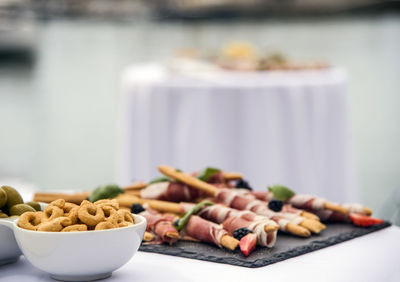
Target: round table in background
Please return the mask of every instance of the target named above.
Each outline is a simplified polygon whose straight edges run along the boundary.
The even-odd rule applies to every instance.
[[[167,164],[188,172],[202,169],[208,165],[226,170],[242,172],[256,190],[262,190],[272,184],[284,184],[299,193],[314,194],[342,202],[359,200],[354,178],[354,165],[352,145],[352,135],[349,117],[349,100],[347,94],[347,77],[344,71],[336,68],[311,71],[239,72],[215,71],[175,71],[162,64],[133,65],[123,73],[120,103],[120,119],[118,180],[123,185],[135,180],[147,180],[159,175],[156,165]]]

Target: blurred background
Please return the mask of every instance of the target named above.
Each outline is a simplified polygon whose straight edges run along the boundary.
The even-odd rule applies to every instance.
[[[121,83],[124,71],[131,66],[137,64],[168,61],[178,50],[188,47],[214,53],[230,42],[243,42],[260,49],[268,47],[297,60],[322,60],[345,71],[347,75],[348,119],[352,148],[349,153],[354,160],[355,181],[352,189],[359,191],[353,201],[363,202],[389,220],[393,215],[393,208],[390,212],[383,207],[394,205],[400,189],[400,113],[400,55],[400,1],[365,0],[349,1],[289,0],[284,1],[266,0],[154,0],[150,1],[130,0],[0,0],[0,179],[2,183],[31,186],[38,190],[88,190],[105,183],[117,182],[120,168],[119,148],[123,135],[120,129],[121,99]]]

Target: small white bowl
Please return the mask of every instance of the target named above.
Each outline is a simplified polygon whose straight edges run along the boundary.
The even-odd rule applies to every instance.
[[[42,270],[49,273],[51,277],[58,280],[71,281],[87,281],[101,279],[109,277],[111,273],[129,261],[139,248],[146,228],[146,219],[139,215],[134,215],[135,224],[127,227],[96,231],[72,232],[43,232],[26,230],[17,226],[15,220],[12,225],[16,239],[21,250],[24,255],[33,265]]]
[[[22,254],[22,253],[16,241],[12,228],[12,222],[20,217],[14,216],[7,218],[1,218],[0,221],[0,265],[16,262]],[[48,205],[45,203],[38,203],[41,205],[42,211]]]
[[[14,235],[13,231],[10,227],[6,226],[7,222],[11,224],[16,217],[12,218],[4,218],[0,219],[0,265],[16,262],[22,254],[19,248]]]

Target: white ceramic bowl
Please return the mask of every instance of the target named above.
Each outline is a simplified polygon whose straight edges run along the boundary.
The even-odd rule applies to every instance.
[[[9,218],[1,218],[0,221],[0,265],[16,262],[22,254],[22,253],[17,243],[11,226],[12,226],[11,222],[15,220],[19,217],[14,216]],[[42,211],[48,205],[44,203],[40,203]]]
[[[127,227],[96,231],[74,232],[42,232],[26,230],[17,226],[16,221],[12,223],[16,239],[21,250],[24,255],[33,265],[42,270],[49,273],[54,279],[69,281],[87,281],[101,279],[110,276],[112,272],[128,262],[138,249],[141,243],[146,227],[146,221],[144,217],[134,214],[135,224]]]
[[[17,244],[13,231],[10,227],[4,225],[7,224],[12,224],[12,221],[15,220],[15,216],[14,218],[5,218],[0,219],[0,265],[16,262],[19,258],[22,253],[21,253],[20,249]]]

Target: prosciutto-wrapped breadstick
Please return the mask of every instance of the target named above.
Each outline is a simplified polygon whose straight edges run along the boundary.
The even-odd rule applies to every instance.
[[[206,242],[214,244],[220,247],[224,246],[229,249],[234,250],[240,242],[229,235],[227,231],[223,229],[223,226],[214,223],[195,215],[191,215],[190,218],[183,231],[185,235],[187,235],[203,242]]]
[[[150,184],[145,188],[140,191],[140,197],[150,199],[154,199],[167,201],[178,202],[187,202],[192,201],[197,198],[206,196],[205,194],[198,190],[194,189],[189,186],[182,183],[165,181],[163,182],[159,182]]]
[[[159,171],[167,176],[180,181],[209,195],[214,197],[219,202],[225,203],[231,207],[241,210],[250,210],[260,215],[265,216],[277,222],[281,230],[300,236],[306,237],[310,236],[309,230],[318,233],[326,227],[317,221],[304,218],[295,214],[285,213],[276,213],[269,209],[266,203],[262,201],[247,198],[240,195],[232,189],[219,189],[205,182],[186,174],[179,172],[172,168],[167,166],[159,166]]]
[[[318,197],[309,195],[299,194],[295,194],[286,201],[288,203],[292,205],[296,208],[307,210],[320,216],[322,220],[329,220],[342,221],[347,218],[349,213],[356,213],[370,216],[373,213],[370,209],[359,204],[337,204],[331,203],[325,199]],[[262,192],[251,192],[252,195],[258,199],[265,201],[268,201],[274,198],[273,192],[268,191],[264,191]],[[244,191],[241,193],[250,193],[245,191]]]
[[[179,237],[179,233],[173,225],[172,223],[173,217],[166,215],[161,214],[154,210],[148,209],[139,213],[141,215],[147,219],[147,225],[146,230],[154,233],[163,241],[161,242],[166,242],[170,244],[176,242]]]
[[[245,227],[246,228],[257,234],[257,243],[262,246],[271,247],[275,244],[278,226],[275,222],[266,217],[260,216],[250,211],[241,211],[217,204],[210,206],[204,206],[197,214],[203,218],[223,225],[226,230],[230,231],[231,235],[236,229]],[[187,210],[191,208],[195,205],[186,203],[184,205]]]
[[[242,196],[248,197],[252,199],[257,199],[265,202],[268,203],[274,199],[273,194],[269,192],[267,192],[267,194],[263,192],[256,192],[250,191],[246,189],[234,189],[234,191],[235,191]],[[285,203],[287,204],[283,204],[281,212],[295,214],[309,219],[316,220],[321,220],[318,216],[313,213],[311,213],[302,209],[294,208],[291,204]]]

